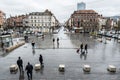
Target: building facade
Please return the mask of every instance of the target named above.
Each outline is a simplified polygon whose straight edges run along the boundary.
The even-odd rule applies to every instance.
[[[0,29],[2,29],[6,26],[4,26],[6,18],[6,16],[4,12],[0,11]]]
[[[109,18],[105,18],[108,19],[106,21],[105,30],[108,31],[112,30],[113,26],[113,19],[112,19],[108,17]]]
[[[86,8],[86,4],[83,2],[79,3],[77,3],[77,10],[85,10]]]
[[[24,19],[28,17],[28,15],[21,15],[17,16],[14,17],[10,16],[11,17],[7,19],[7,28],[9,29],[13,29],[19,31],[23,31],[24,27],[25,27],[23,21],[24,23]]]
[[[107,19],[103,17],[100,17],[99,20],[99,29],[100,31],[104,29],[105,29]]]
[[[29,29],[35,32],[39,32],[37,31],[42,32],[52,32],[50,31],[54,30],[55,27],[59,25],[59,23],[55,16],[54,17],[53,13],[50,12],[52,11],[46,10],[43,12],[35,12],[29,13],[28,22],[28,26],[31,28]]]
[[[93,10],[77,10],[79,11],[74,11],[74,12],[71,16],[71,25],[73,29],[77,32],[87,32],[98,31],[99,29],[99,19],[100,15],[96,12]]]
[[[72,28],[73,24],[72,23],[73,19],[71,18],[70,18],[65,22],[65,27],[69,29],[70,31]]]

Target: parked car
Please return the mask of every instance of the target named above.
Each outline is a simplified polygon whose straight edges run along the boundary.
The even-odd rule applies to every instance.
[[[120,34],[118,37],[119,41],[120,39]]]
[[[107,37],[112,37],[113,34],[110,32],[108,32],[104,35]]]
[[[53,33],[53,34],[57,34],[58,32],[58,30],[54,30]]]
[[[118,34],[113,34],[112,37],[113,38],[117,39],[118,38]]]
[[[37,37],[41,37],[43,34],[40,32],[39,31],[36,35]]]

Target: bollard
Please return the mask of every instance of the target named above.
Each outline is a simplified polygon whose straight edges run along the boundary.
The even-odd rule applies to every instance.
[[[86,72],[90,72],[91,70],[91,69],[90,65],[84,65],[83,67],[83,71]]]
[[[113,65],[109,65],[107,69],[107,71],[112,72],[116,72],[116,67]]]
[[[41,69],[41,65],[39,64],[35,64],[35,70],[37,71]]]
[[[11,65],[10,68],[10,73],[16,73],[18,70],[18,66],[16,65]]]
[[[59,70],[60,72],[64,72],[65,70],[65,65],[64,64],[60,64],[59,66]]]

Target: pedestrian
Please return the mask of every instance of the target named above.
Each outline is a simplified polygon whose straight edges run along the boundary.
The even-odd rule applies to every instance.
[[[59,42],[59,38],[57,38],[57,44]]]
[[[28,80],[32,80],[32,75],[33,67],[28,61],[28,64],[25,69],[27,72]]]
[[[22,57],[18,57],[17,64],[19,68],[21,74],[23,70],[23,62],[21,58]]]
[[[53,37],[53,42],[54,44],[55,40]]]
[[[25,43],[26,41],[26,34],[24,37]]]
[[[28,34],[26,37],[26,41],[28,42]]]
[[[76,52],[79,53],[79,50],[81,49],[77,49]]]
[[[4,43],[2,41],[1,46],[2,50],[4,50]]]
[[[83,47],[83,42],[80,46],[81,51],[82,53]]]
[[[59,38],[57,38],[57,48],[59,48]]]
[[[35,46],[35,42],[33,40],[31,44],[32,46],[33,49]]]
[[[87,43],[85,46],[85,51],[87,54]]]
[[[42,36],[42,40],[44,40],[44,33]]]
[[[43,65],[43,58],[41,54],[40,53],[39,60],[40,63],[42,67]]]

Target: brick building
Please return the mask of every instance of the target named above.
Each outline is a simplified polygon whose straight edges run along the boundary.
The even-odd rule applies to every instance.
[[[85,32],[98,31],[99,29],[99,25],[98,27],[99,23],[99,19],[100,15],[96,12],[93,10],[77,10],[79,11],[74,11],[74,12],[71,16],[71,20],[70,18],[71,22],[71,24],[72,28],[76,31],[74,32]]]
[[[7,28],[10,29],[15,29],[19,31],[23,29],[24,26],[23,21],[26,17],[27,19],[27,15],[18,15],[20,16],[11,17],[7,19]]]

